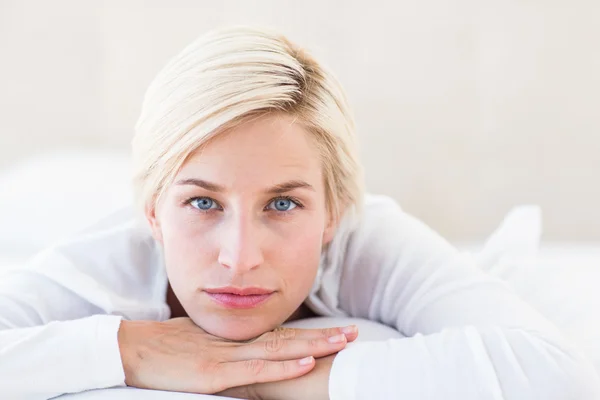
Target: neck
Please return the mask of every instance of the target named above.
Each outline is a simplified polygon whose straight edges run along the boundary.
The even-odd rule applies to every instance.
[[[188,315],[184,308],[173,291],[171,286],[169,282],[166,297],[167,303],[171,311],[171,315],[170,318],[188,317]]]

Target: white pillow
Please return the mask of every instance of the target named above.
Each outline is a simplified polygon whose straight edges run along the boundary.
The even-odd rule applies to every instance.
[[[600,306],[600,291],[597,286],[600,281],[600,250],[596,250],[596,256],[586,258],[572,250],[561,257],[555,252],[553,257],[540,258],[538,252],[542,229],[541,210],[536,206],[522,206],[514,209],[507,216],[501,225],[487,241],[480,252],[472,255],[480,268],[508,282],[520,296],[560,329],[564,335],[581,349],[593,363],[596,369],[600,374]],[[576,247],[580,252],[582,247]]]
[[[535,262],[539,249],[542,231],[542,215],[541,208],[536,205],[521,205],[510,210],[498,227],[489,237],[479,251],[473,254],[465,253],[465,255],[472,257],[479,268],[493,275],[508,281],[518,280],[524,265],[531,265]]]
[[[15,256],[29,256],[58,240],[85,228],[111,212],[130,203],[132,199],[130,184],[130,162],[127,154],[111,151],[74,149],[54,152],[22,161],[0,173],[0,254]]]

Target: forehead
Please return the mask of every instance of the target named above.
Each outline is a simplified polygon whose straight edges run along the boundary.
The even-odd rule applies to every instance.
[[[178,176],[195,177],[211,180],[226,185],[237,185],[241,186],[256,185],[262,186],[276,184],[288,179],[301,179],[315,185],[321,179],[321,161],[312,136],[293,116],[277,114],[260,118],[240,125],[219,135],[193,154],[186,162]]]

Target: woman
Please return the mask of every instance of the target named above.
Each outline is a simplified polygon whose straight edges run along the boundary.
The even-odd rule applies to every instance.
[[[39,399],[89,389],[127,385],[145,388],[257,398],[304,399],[599,399],[600,383],[590,364],[543,318],[501,282],[476,270],[448,243],[385,196],[363,195],[362,175],[356,148],[354,126],[342,89],[332,75],[303,50],[274,32],[242,27],[213,31],[191,44],[165,66],[148,88],[133,142],[137,207],[117,214],[85,232],[40,254],[27,268],[15,272],[0,282],[0,392],[11,398]],[[394,327],[407,338],[347,345],[359,334],[354,326],[320,330],[279,329],[284,322],[312,315],[347,316],[369,319]]]

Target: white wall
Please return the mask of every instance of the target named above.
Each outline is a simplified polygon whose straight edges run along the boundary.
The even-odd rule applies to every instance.
[[[0,0],[0,167],[9,168],[12,161],[57,147],[78,146],[127,149],[145,88],[164,63],[190,41],[208,29],[231,23],[263,24],[278,29],[306,47],[336,71],[348,93],[356,115],[370,191],[392,194],[407,209],[453,240],[465,240],[484,237],[513,204],[539,203],[544,209],[546,239],[600,240],[600,40],[600,2],[592,0],[416,1],[216,1],[176,0],[164,1]]]

